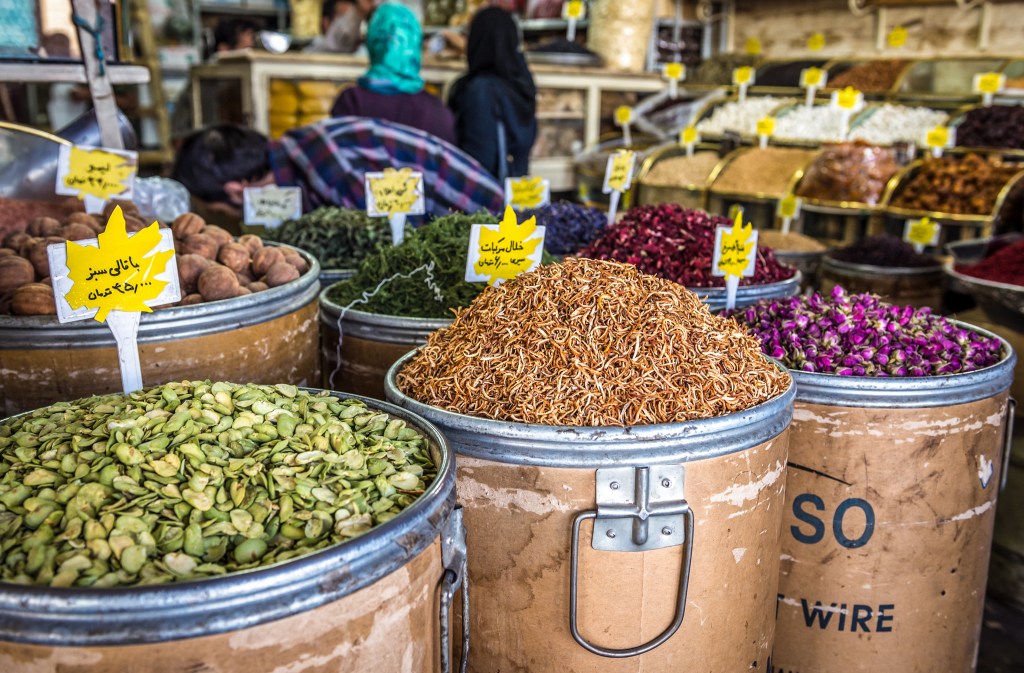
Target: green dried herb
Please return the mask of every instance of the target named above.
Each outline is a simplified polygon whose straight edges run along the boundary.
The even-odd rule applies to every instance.
[[[322,269],[355,269],[366,258],[392,245],[392,236],[387,218],[371,218],[362,210],[328,207],[312,211],[295,220],[289,220],[276,229],[270,229],[263,236],[268,239],[294,246],[307,251],[319,259]]]
[[[400,420],[366,407],[362,402],[302,391],[290,385],[259,386],[203,382],[172,383],[125,395],[110,395],[57,404],[0,423],[0,581],[61,587],[114,587],[198,579],[280,562],[328,547],[361,534],[399,514],[421,495],[436,475],[426,438]]]

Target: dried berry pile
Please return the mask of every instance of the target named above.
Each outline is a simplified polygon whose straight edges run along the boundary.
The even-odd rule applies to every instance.
[[[527,210],[519,216],[520,222],[535,216],[537,225],[546,227],[544,245],[545,250],[552,255],[562,255],[573,254],[595,239],[603,229],[607,221],[606,215],[601,210],[563,201],[554,203],[532,210]]]
[[[831,253],[831,257],[836,260],[853,264],[858,264],[891,268],[919,268],[940,266],[939,262],[934,257],[916,252],[912,245],[895,236],[887,235],[875,235],[863,239],[851,245]]]
[[[484,291],[468,308],[458,311],[452,326],[433,332],[428,342],[397,376],[399,389],[420,402],[455,412],[492,419],[559,426],[623,426],[679,422],[739,412],[776,397],[788,388],[789,378],[761,357],[756,340],[740,331],[734,322],[712,315],[693,293],[677,284],[645,274],[628,264],[569,258],[562,263],[546,266]]]
[[[1005,357],[1000,340],[986,337],[957,325],[941,316],[933,315],[928,308],[900,307],[883,302],[875,295],[865,294],[849,296],[841,287],[836,287],[829,298],[818,294],[762,302],[730,313],[740,324],[746,326],[761,342],[763,351],[793,370],[852,376],[893,377],[914,377],[948,375],[973,371],[994,365]]]
[[[963,122],[956,128],[956,144],[963,147],[986,148],[1001,148],[1024,149],[1024,107],[995,105],[990,107],[975,108],[966,112]]]
[[[1024,286],[1024,241],[1008,245],[997,250],[976,264],[955,267],[958,272],[981,279],[996,282]]]
[[[635,265],[642,271],[692,288],[725,287],[725,278],[712,276],[712,264],[715,230],[719,225],[732,226],[732,221],[725,217],[708,215],[705,211],[686,209],[674,203],[654,206],[638,206],[627,211],[619,221],[605,230],[601,237],[579,252],[579,257],[624,262]],[[791,278],[795,274],[795,270],[778,262],[770,248],[758,246],[754,277],[741,279],[741,285],[756,285],[778,282]]]
[[[972,152],[962,157],[946,156],[940,158],[928,157],[920,169],[893,199],[891,205],[906,209],[968,215],[989,215],[994,210],[999,193],[1012,177],[1022,169],[1019,165],[1005,164],[995,157],[988,158]]]

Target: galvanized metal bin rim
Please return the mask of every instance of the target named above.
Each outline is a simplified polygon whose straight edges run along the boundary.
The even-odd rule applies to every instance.
[[[354,308],[349,308],[345,313],[345,321],[359,322],[368,325],[382,327],[402,326],[410,328],[435,330],[450,324],[453,319],[445,318],[426,318],[381,314],[364,311]],[[333,285],[323,289],[320,293],[320,304],[322,311],[325,315],[337,320],[343,307],[327,296]]]
[[[437,539],[454,506],[454,460],[447,441],[435,426],[400,407],[370,398],[334,393],[335,397],[360,399],[372,408],[402,419],[429,437],[440,458],[437,476],[419,499],[394,518],[353,539],[309,555],[270,566],[210,579],[160,585],[104,589],[39,587],[0,582],[0,641],[63,647],[92,647],[163,642],[241,630],[317,608],[369,586],[408,563]]]
[[[304,251],[296,249],[310,265],[309,270],[294,282],[236,298],[185,306],[166,308],[141,315],[138,337],[139,344],[155,343],[191,338],[224,332],[264,323],[296,311],[315,300],[319,291],[320,266],[315,257]],[[110,330],[106,325],[89,320],[60,324],[55,316],[0,316],[0,349],[87,348],[115,347],[116,343]]]
[[[943,269],[941,264],[937,263],[933,266],[913,267],[903,267],[881,266],[854,263],[837,260],[830,254],[825,254],[822,264],[827,268],[832,268],[856,275],[875,277],[880,275],[889,276],[925,276],[930,275],[941,276]]]
[[[792,418],[796,386],[791,382],[785,391],[773,399],[744,411],[713,418],[678,423],[619,427],[581,427],[536,425],[474,417],[444,410],[421,403],[404,394],[397,386],[397,374],[417,351],[413,350],[397,361],[389,371],[384,385],[388,401],[410,410],[442,428],[454,451],[459,455],[510,464],[568,468],[593,468],[643,464],[673,464],[722,456],[752,448],[781,434],[788,426]],[[786,369],[772,361],[781,371]]]
[[[960,321],[950,321],[959,326],[989,338],[998,339],[1006,356],[995,365],[976,371],[950,375],[925,377],[860,377],[789,370],[796,384],[796,401],[807,403],[834,406],[870,408],[920,408],[943,407],[973,402],[992,397],[1006,391],[1012,383],[1017,356],[1008,342],[994,333]]]
[[[790,278],[778,282],[755,285],[740,286],[737,291],[737,307],[747,306],[763,299],[787,298],[798,294],[803,278],[801,271],[796,269],[795,274]],[[725,308],[727,300],[727,291],[725,287],[702,288],[698,287],[688,287],[687,289],[693,292],[714,312]]]

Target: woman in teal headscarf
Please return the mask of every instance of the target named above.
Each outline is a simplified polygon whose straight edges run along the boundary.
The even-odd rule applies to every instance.
[[[422,35],[421,27],[410,10],[402,5],[385,3],[376,8],[369,22],[366,44],[371,64],[366,73],[358,79],[357,85],[346,88],[338,97],[332,109],[332,117],[352,116],[382,119],[420,129],[451,143],[455,143],[454,116],[439,99],[424,90],[424,83],[420,75]]]

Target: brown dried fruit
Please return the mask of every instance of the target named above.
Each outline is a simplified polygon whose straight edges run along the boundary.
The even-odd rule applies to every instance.
[[[252,291],[248,289],[248,288],[243,286],[239,288],[238,294],[235,296],[243,296],[252,294]]]
[[[61,231],[61,223],[53,217],[40,216],[32,219],[26,227],[26,231],[30,236],[40,237],[60,235]]]
[[[236,277],[238,281],[241,286],[246,286],[254,281],[253,277],[250,274],[246,269],[241,272],[236,272]]]
[[[31,235],[24,231],[14,231],[7,235],[4,240],[4,247],[12,249],[16,251],[20,250],[22,243],[27,240],[33,238]]]
[[[53,289],[50,285],[39,283],[29,283],[18,288],[14,293],[11,303],[11,311],[16,315],[26,316],[33,315],[56,315],[56,307]]]
[[[257,276],[262,276],[266,274],[273,265],[285,262],[284,256],[280,249],[273,247],[264,247],[255,254],[252,259],[252,271]]]
[[[0,295],[12,292],[19,287],[33,282],[35,278],[35,269],[30,262],[22,257],[9,255],[0,258]]]
[[[247,270],[250,264],[250,254],[248,248],[240,243],[231,242],[222,246],[219,250],[217,260],[229,268],[236,272],[241,272]]]
[[[197,233],[189,236],[181,243],[180,250],[182,254],[198,254],[210,260],[216,260],[218,251],[220,246],[215,239],[204,233]]]
[[[182,288],[187,294],[196,292],[200,275],[214,263],[201,255],[190,253],[176,256],[179,276],[179,281]]]
[[[27,258],[33,246],[37,243],[45,239],[34,237],[29,237],[27,238],[21,239],[17,249],[20,256]]]
[[[203,231],[206,226],[205,220],[200,216],[194,213],[185,213],[174,220],[171,226],[174,238],[179,240],[183,240],[189,236]]]
[[[221,246],[234,242],[234,238],[231,233],[220,227],[215,225],[207,225],[203,231],[204,234],[211,237]]]
[[[179,306],[185,306],[194,305],[198,304],[203,303],[204,300],[201,294],[195,293],[191,293],[193,294],[188,294],[179,302]]]
[[[239,284],[234,272],[224,266],[218,265],[213,265],[201,274],[198,281],[199,292],[205,301],[214,301],[236,297],[239,288]]]
[[[126,201],[114,200],[107,203],[103,209],[102,220],[106,222],[116,207],[120,207],[124,215],[138,216],[139,212],[138,208],[132,201]]]
[[[299,254],[290,254],[285,253],[285,261],[296,269],[300,275],[304,274],[309,270],[310,266],[308,262]]]
[[[238,238],[238,243],[243,245],[248,249],[250,256],[255,255],[259,250],[263,248],[263,241],[259,236],[252,234],[244,234]]]
[[[0,248],[0,256],[15,255],[17,255],[17,251],[14,250],[10,248]]]
[[[50,275],[47,249],[49,244],[45,241],[40,241],[33,246],[29,253],[28,259],[34,269],[37,278],[43,278]]]
[[[269,287],[276,287],[298,279],[300,275],[293,265],[284,262],[279,262],[271,267],[266,274],[261,280],[266,283]]]
[[[96,238],[97,234],[92,228],[87,225],[79,223],[69,223],[63,227],[63,230],[57,233],[66,240],[77,241]]]
[[[87,213],[81,212],[76,212],[69,215],[65,218],[65,225],[72,223],[83,224],[90,227],[95,233],[101,233],[105,227],[93,216]]]
[[[126,233],[135,233],[145,228],[153,223],[147,222],[139,217],[128,215],[125,216]]]
[[[255,281],[246,285],[247,289],[248,289],[253,293],[264,291],[270,288],[266,283],[259,281]]]

